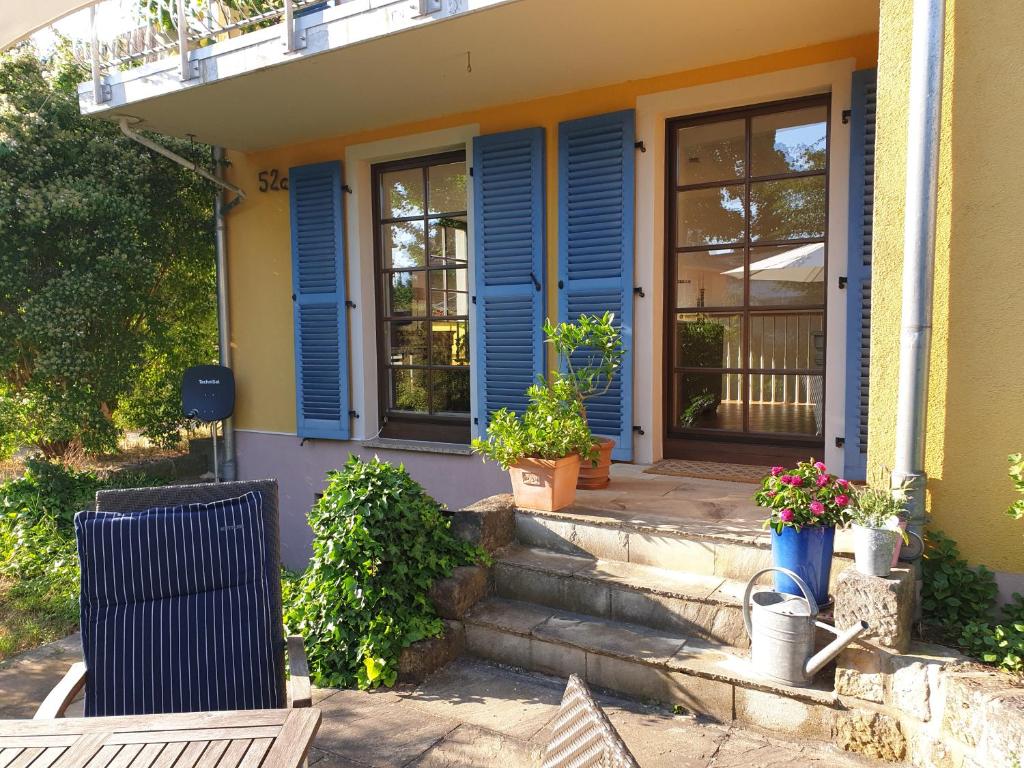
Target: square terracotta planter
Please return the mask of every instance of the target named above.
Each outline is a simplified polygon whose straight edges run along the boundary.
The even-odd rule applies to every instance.
[[[542,511],[554,511],[574,505],[576,496],[576,487],[580,466],[580,457],[575,454],[556,460],[525,458],[509,468],[516,505],[521,508]]]

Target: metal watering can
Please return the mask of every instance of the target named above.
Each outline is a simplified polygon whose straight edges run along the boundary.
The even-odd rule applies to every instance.
[[[798,687],[810,686],[816,674],[858,636],[868,629],[868,624],[862,621],[842,631],[817,620],[817,603],[805,582],[795,573],[785,568],[769,567],[758,572],[748,581],[743,600],[743,617],[747,633],[751,640],[751,654],[753,667],[757,673],[777,683]],[[803,593],[802,597],[771,590],[764,590],[751,595],[757,578],[772,571],[782,572],[796,583]],[[819,652],[814,654],[816,626],[838,635],[836,639]]]

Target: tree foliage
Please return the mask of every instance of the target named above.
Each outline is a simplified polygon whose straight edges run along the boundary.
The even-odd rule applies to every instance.
[[[93,452],[113,448],[121,428],[139,427],[160,441],[173,441],[181,424],[178,377],[185,366],[216,359],[215,282],[212,222],[213,187],[202,179],[123,136],[113,123],[80,116],[76,88],[82,74],[63,51],[43,62],[31,48],[23,46],[0,56],[0,427],[5,438],[0,451],[31,442],[54,456],[76,442]],[[183,141],[160,138],[174,151],[198,160],[206,150]]]

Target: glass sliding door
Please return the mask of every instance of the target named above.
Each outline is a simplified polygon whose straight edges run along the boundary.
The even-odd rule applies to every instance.
[[[824,407],[828,142],[829,98],[824,96],[669,121],[668,132],[667,355],[667,437],[815,446],[822,443]]]

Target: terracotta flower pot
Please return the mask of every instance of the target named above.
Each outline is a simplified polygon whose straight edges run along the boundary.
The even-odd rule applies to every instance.
[[[509,468],[515,502],[518,507],[542,511],[554,511],[574,505],[576,495],[576,484],[580,466],[580,457],[574,454],[563,458],[554,460],[526,458]]]
[[[610,480],[609,476],[611,461],[611,454],[615,444],[614,440],[602,438],[599,442],[599,451],[598,462],[596,467],[589,461],[583,460],[580,467],[579,478],[576,485],[577,489],[589,490],[602,489],[608,486]]]

